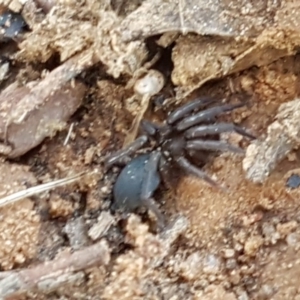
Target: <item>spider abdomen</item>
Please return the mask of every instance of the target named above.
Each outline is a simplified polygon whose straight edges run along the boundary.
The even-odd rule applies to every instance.
[[[123,169],[119,175],[113,188],[114,201],[113,208],[118,209],[129,212],[134,210],[142,205],[141,192],[145,174],[146,163],[147,163],[150,157],[150,154],[143,154],[136,157],[129,162]],[[160,177],[158,173],[156,177],[155,175],[149,183],[149,189],[154,192],[158,187],[160,183]]]

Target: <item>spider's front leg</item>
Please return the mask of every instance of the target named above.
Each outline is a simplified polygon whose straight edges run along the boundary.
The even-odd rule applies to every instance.
[[[148,136],[144,135],[138,138],[125,148],[121,150],[116,152],[105,159],[106,168],[108,168],[108,169],[115,164],[119,163],[123,164],[127,162],[128,162],[129,157],[146,144],[148,140]]]
[[[176,127],[178,131],[182,131],[187,129],[200,123],[205,122],[214,121],[215,117],[223,113],[232,111],[233,110],[241,107],[245,105],[244,103],[239,103],[237,104],[227,104],[206,109],[195,114],[187,117],[180,121],[176,126]]]
[[[158,227],[162,229],[165,224],[164,218],[156,204],[154,198],[153,200],[153,195],[156,190],[160,184],[161,180],[159,172],[159,167],[161,156],[161,152],[157,151],[150,154],[149,159],[145,166],[145,170],[142,182],[141,193],[141,200],[142,204],[154,213],[157,219]]]
[[[217,99],[209,97],[202,97],[202,98],[194,100],[180,107],[175,110],[168,116],[167,122],[170,126],[171,125],[175,123],[181,119],[186,115],[194,111],[194,110],[198,110],[210,104],[214,103],[218,100]]]

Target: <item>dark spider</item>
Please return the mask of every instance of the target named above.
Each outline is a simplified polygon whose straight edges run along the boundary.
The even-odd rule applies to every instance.
[[[243,106],[243,103],[235,104],[225,104],[220,106],[216,106],[203,110],[207,105],[216,101],[209,98],[203,98],[188,103],[178,108],[169,115],[164,125],[160,125],[147,121],[143,120],[141,126],[145,134],[137,138],[134,142],[124,149],[113,154],[106,159],[106,163],[108,168],[117,163],[128,163],[119,175],[113,187],[114,205],[116,209],[122,209],[126,211],[131,211],[143,205],[155,213],[160,226],[164,225],[163,217],[155,203],[153,196],[161,181],[160,174],[170,165],[169,162],[173,162],[187,173],[191,174],[204,180],[211,185],[215,187],[220,187],[217,183],[198,167],[190,162],[189,158],[199,160],[199,153],[205,151],[229,151],[237,153],[244,153],[241,148],[231,145],[219,139],[220,134],[226,132],[235,132],[251,139],[256,138],[242,128],[231,123],[216,123],[216,117],[222,113],[229,112]],[[147,144],[150,140],[154,141],[155,146],[145,154],[141,154],[130,160],[130,156]]]

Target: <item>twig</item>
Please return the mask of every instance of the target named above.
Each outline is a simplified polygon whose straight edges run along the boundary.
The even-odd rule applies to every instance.
[[[45,292],[50,292],[67,282],[73,281],[83,276],[77,273],[80,276],[76,276],[76,272],[97,265],[107,265],[110,260],[110,250],[106,240],[101,240],[101,241],[93,245],[72,253],[68,253],[56,260],[45,262],[32,268],[10,271],[4,272],[0,272],[0,298],[1,300],[16,293],[21,293],[27,291],[35,290]]]

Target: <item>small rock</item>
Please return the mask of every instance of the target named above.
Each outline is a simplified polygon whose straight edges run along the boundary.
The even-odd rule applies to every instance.
[[[215,255],[213,254],[209,254],[204,258],[203,263],[203,272],[207,274],[217,274],[220,270],[221,266],[221,262],[219,258]]]
[[[238,300],[249,300],[249,297],[246,291],[244,291],[240,293],[238,297]]]
[[[234,285],[238,285],[240,283],[241,277],[239,273],[240,272],[238,272],[234,270],[231,272],[230,272],[229,276],[230,282]]]
[[[286,237],[286,236],[297,228],[298,224],[296,221],[290,221],[290,222],[278,224],[276,230],[277,228],[277,231],[280,235],[282,237]]]
[[[103,211],[98,218],[97,223],[96,223],[92,226],[88,232],[88,236],[93,240],[96,240],[104,236],[112,225],[115,223],[115,219],[114,218],[109,212]]]
[[[94,155],[96,151],[96,147],[92,146],[90,147],[85,151],[84,158],[84,162],[87,166],[88,165],[92,162]]]
[[[286,238],[286,242],[289,246],[297,248],[299,248],[300,244],[300,237],[299,233],[294,232],[289,234],[288,234]]]
[[[188,257],[181,265],[182,276],[186,279],[189,280],[193,280],[199,277],[199,273],[201,272],[202,266],[202,257],[200,253],[199,252],[195,252],[188,256]]]
[[[273,286],[272,288],[270,285],[264,284],[264,286],[263,284],[258,292],[258,299],[266,299],[266,300],[271,298],[274,294],[275,291]]]
[[[289,188],[294,189],[299,187],[300,185],[300,176],[296,174],[291,175],[287,180],[286,185]]]
[[[251,236],[253,237],[249,237],[246,242],[244,248],[246,256],[247,255],[252,257],[256,255],[257,252],[263,243],[263,241],[262,237],[258,236]]]
[[[231,258],[227,260],[226,259],[225,267],[226,269],[231,270],[236,268],[237,267],[237,263],[236,259],[232,258]]]
[[[233,249],[223,249],[222,248],[221,253],[224,258],[231,258],[235,256],[235,250]]]
[[[69,239],[71,247],[76,250],[81,248],[87,245],[88,244],[88,240],[85,223],[83,218],[79,216],[79,218],[72,219],[68,221],[63,230],[67,235]]]
[[[254,213],[253,213],[249,215],[246,215],[242,217],[243,226],[248,227],[253,224],[259,221],[263,218],[263,212],[259,211]]]
[[[265,242],[268,243],[270,242],[271,244],[275,245],[280,238],[280,235],[276,230],[274,225],[270,223],[267,222],[262,225],[262,231],[264,238]]]
[[[49,203],[49,214],[50,214],[52,218],[57,218],[61,217],[65,218],[69,216],[74,213],[75,207],[74,203],[66,199],[63,199],[60,195],[56,194],[52,194]]]
[[[234,248],[235,251],[237,252],[241,252],[243,249],[243,245],[239,243],[235,243]]]

